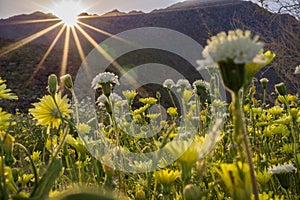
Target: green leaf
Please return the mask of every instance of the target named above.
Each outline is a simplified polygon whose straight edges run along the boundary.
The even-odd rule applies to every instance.
[[[46,172],[42,178],[38,183],[37,187],[37,190],[33,191],[31,195],[31,200],[43,200],[47,198],[52,187],[54,182],[59,175],[60,171],[61,171],[62,167],[61,161],[58,160],[54,158],[48,168]]]

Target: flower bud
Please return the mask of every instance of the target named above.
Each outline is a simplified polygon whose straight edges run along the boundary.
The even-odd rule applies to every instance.
[[[136,191],[135,195],[135,199],[140,200],[145,200],[146,199],[146,195],[144,191],[141,189],[140,189]]]
[[[275,91],[280,95],[285,96],[286,94],[286,88],[283,82],[280,83],[275,85]]]
[[[190,184],[186,186],[185,187],[183,191],[183,194],[184,200],[196,200],[200,199],[200,192],[198,188],[192,184]]]
[[[3,147],[5,152],[7,153],[11,153],[13,150],[14,141],[15,141],[14,137],[9,134],[7,134],[5,138],[4,144]]]
[[[53,96],[54,96],[57,91],[58,87],[58,83],[57,76],[54,74],[53,74],[49,76],[48,79],[48,91],[52,97]]]
[[[300,65],[298,66],[296,66],[294,73],[295,74],[300,75]]]
[[[236,64],[231,60],[226,62],[222,61],[218,62],[218,63],[223,80],[224,84],[227,88],[228,89],[234,92],[238,92],[242,87],[244,84],[246,80],[246,75],[245,64]]]
[[[259,80],[261,81],[260,82],[264,90],[265,90],[269,81],[267,78],[263,78]]]
[[[114,169],[106,165],[104,165],[102,166],[103,170],[107,176],[111,177],[114,173]]]
[[[73,85],[72,76],[71,78],[70,74],[66,74],[66,75],[60,77],[60,79],[69,90],[72,90],[73,89]]]

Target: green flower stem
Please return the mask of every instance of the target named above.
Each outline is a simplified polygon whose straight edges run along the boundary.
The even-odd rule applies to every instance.
[[[296,154],[297,148],[296,144],[297,146],[297,137],[295,133],[293,121],[290,122],[290,123],[292,138],[293,136],[293,150],[295,156]],[[284,100],[287,107],[287,110],[290,117],[292,118],[291,110],[288,100],[287,101],[286,96],[284,96]]]
[[[65,156],[66,164],[66,168],[69,174],[71,180],[74,181],[73,173],[76,174],[73,172],[71,172],[74,171],[70,164],[70,158],[69,153]],[[72,171],[70,170],[72,169]]]
[[[196,98],[196,116],[199,116],[199,119],[197,121],[198,125],[198,129],[200,132],[201,133],[205,132],[203,130],[202,122],[201,121],[201,103],[200,96],[197,95]]]
[[[76,126],[79,127],[79,121],[80,123],[79,117],[78,100],[75,93],[73,89],[70,90],[74,100],[75,108],[75,112],[76,122]]]
[[[243,113],[241,109],[241,107],[239,95],[239,91],[232,93],[232,100],[234,104],[233,112],[234,128],[234,138],[237,143],[241,156],[243,155],[243,148],[241,147],[242,143],[244,144],[248,163],[250,168],[250,172],[252,183],[253,191],[255,198],[255,200],[259,200],[259,195],[257,183],[255,175],[254,166],[252,159],[252,155],[249,144],[249,139],[246,131],[244,118],[243,117]]]
[[[183,188],[187,185],[188,185],[192,175],[192,166],[190,164],[182,163],[181,165],[182,169],[181,178],[182,178]]]
[[[34,176],[34,187],[33,191],[37,190],[37,186],[38,178],[37,171],[33,161],[31,157],[31,155],[27,149],[26,147],[19,143],[15,143],[15,145],[19,146],[20,148],[24,150],[28,157],[31,165]]]
[[[263,92],[263,105],[266,105],[266,89],[264,87]]]
[[[120,133],[118,129],[118,126],[114,118],[114,115],[112,111],[110,112],[108,112],[110,117],[111,123],[113,125],[113,129],[115,133],[117,146],[121,149],[120,137]],[[119,181],[119,186],[120,190],[122,188],[125,193],[126,191],[126,187],[124,170],[122,170],[117,172]],[[112,105],[110,100],[109,99],[106,105],[106,106],[113,107],[110,105]],[[120,159],[122,163],[122,166],[124,166],[122,154]]]
[[[176,105],[174,100],[170,89],[168,87],[167,89],[168,93],[172,102],[174,108],[176,108]]]

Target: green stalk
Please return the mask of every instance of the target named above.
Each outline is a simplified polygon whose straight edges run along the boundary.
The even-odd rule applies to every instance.
[[[246,130],[245,123],[242,110],[241,111],[241,107],[239,95],[239,91],[232,93],[232,100],[234,104],[233,112],[234,130],[234,139],[237,143],[241,156],[243,155],[243,151],[242,144],[242,142],[245,148],[247,160],[250,168],[250,172],[252,183],[253,192],[255,197],[255,200],[259,200],[259,195],[257,183],[255,175],[254,166],[252,159],[252,155],[249,143],[249,139]]]
[[[19,143],[15,143],[15,145],[19,146],[20,148],[24,150],[24,151],[27,155],[29,159],[32,169],[34,176],[34,187],[33,192],[38,189],[37,187],[38,177],[36,168],[34,163],[31,157],[31,155],[27,149],[26,147]]]
[[[176,108],[176,105],[174,100],[170,89],[168,88],[167,90],[171,100],[174,108]]]
[[[78,101],[78,100],[75,93],[73,89],[70,90],[74,100],[75,108],[75,112],[76,122],[76,126],[79,127],[79,121],[80,123],[79,116]]]

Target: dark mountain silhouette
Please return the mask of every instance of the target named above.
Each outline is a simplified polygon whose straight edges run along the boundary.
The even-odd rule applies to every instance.
[[[155,10],[150,13],[145,13],[134,14],[126,13],[116,16],[100,16],[94,15],[89,18],[84,18],[80,21],[115,35],[116,34],[131,29],[142,27],[161,27],[176,30],[185,34],[197,41],[204,47],[208,38],[222,31],[226,31],[239,28],[244,30],[249,29],[255,34],[260,35],[260,39],[265,42],[265,49],[269,49],[277,54],[276,59],[268,66],[260,71],[256,76],[258,80],[263,77],[269,78],[270,82],[268,86],[268,94],[273,90],[274,84],[281,82],[285,82],[289,93],[300,93],[300,77],[293,74],[296,65],[300,65],[300,23],[293,17],[289,15],[275,15],[263,9],[251,2],[229,0],[225,1],[215,0],[208,3],[201,0],[192,0],[176,4],[165,9]],[[9,86],[15,90],[20,97],[19,103],[26,109],[36,96],[40,96],[45,93],[45,87],[47,83],[47,76],[51,73],[59,74],[64,41],[64,35],[58,42],[53,51],[45,62],[42,68],[30,83],[30,87],[24,88],[24,82],[27,81],[61,28],[58,27],[48,33],[26,45],[6,55],[0,57],[1,76],[6,79]],[[29,20],[55,18],[53,15],[37,12],[30,15],[22,15],[0,20],[0,49],[13,42],[27,37],[57,23],[56,21],[51,21],[40,23],[32,23],[20,24],[19,21]],[[81,63],[76,46],[71,38],[68,65],[68,72],[75,76],[76,72]],[[122,65],[135,65],[149,61],[149,58],[141,58],[135,55],[131,55],[134,56],[123,60]],[[110,37],[80,25],[86,32],[99,43],[108,37]],[[185,67],[183,61],[176,59],[169,59],[169,65],[182,70],[189,74],[189,69]],[[84,38],[82,34],[78,34],[86,56],[94,47]],[[159,62],[164,62],[163,57],[152,56]],[[191,80],[196,79],[191,71]],[[136,58],[143,59],[136,62]],[[271,94],[268,100],[272,101]],[[259,84],[257,90],[261,90]],[[86,13],[81,16],[89,15]]]

